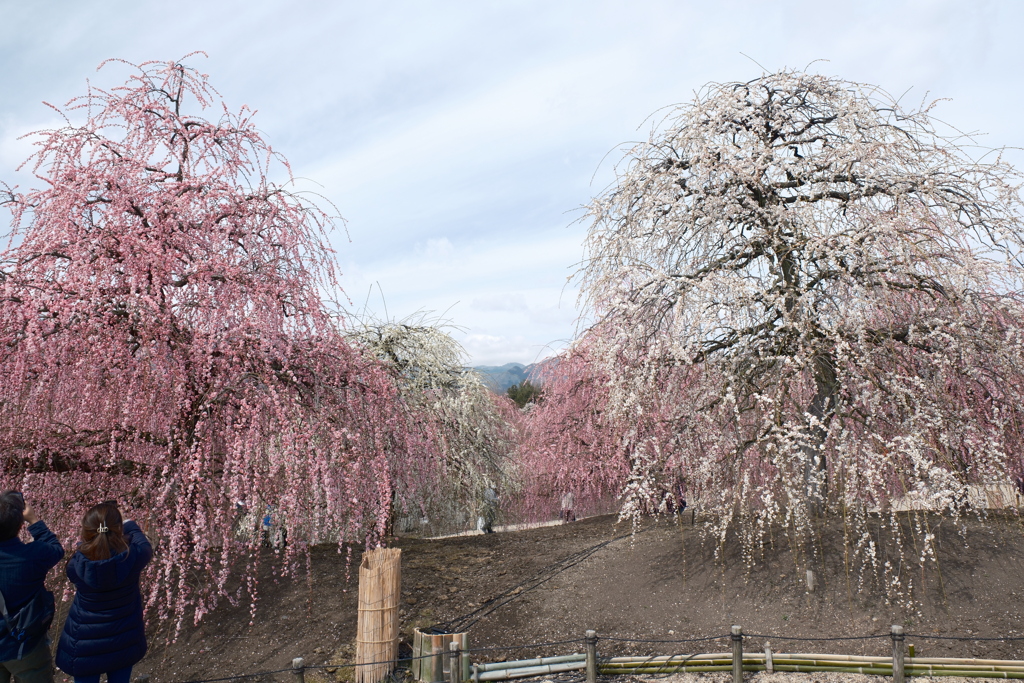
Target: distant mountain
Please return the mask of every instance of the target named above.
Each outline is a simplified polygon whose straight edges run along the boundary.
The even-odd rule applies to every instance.
[[[532,365],[528,366],[518,363],[508,363],[501,366],[477,366],[472,369],[477,371],[482,377],[486,386],[496,393],[505,393],[509,387],[528,379],[528,368],[532,368]]]
[[[478,366],[471,368],[481,375],[486,386],[496,393],[505,393],[509,387],[528,379],[536,384],[539,373],[552,360],[545,360],[538,363],[525,365],[518,363],[510,363],[500,366]]]

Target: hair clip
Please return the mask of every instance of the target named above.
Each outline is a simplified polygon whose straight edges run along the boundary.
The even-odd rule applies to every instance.
[[[104,524],[100,524],[97,529],[97,533],[106,533],[109,531],[108,527]]]

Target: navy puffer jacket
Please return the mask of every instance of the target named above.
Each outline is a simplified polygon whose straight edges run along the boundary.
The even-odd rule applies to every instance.
[[[149,541],[134,521],[124,523],[124,533],[129,549],[106,560],[89,560],[80,552],[74,553],[67,566],[67,577],[78,588],[60,638],[55,664],[65,672],[76,677],[92,676],[133,665],[142,659],[147,650],[144,629],[142,603],[139,585],[141,571],[152,558],[153,551]]]

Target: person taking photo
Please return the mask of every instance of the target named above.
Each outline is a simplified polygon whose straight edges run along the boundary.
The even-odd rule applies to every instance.
[[[53,683],[53,665],[47,633],[54,616],[54,596],[44,585],[46,574],[64,557],[64,549],[56,536],[36,514],[20,492],[8,491],[0,494],[0,683],[9,683],[13,674],[20,683]],[[26,523],[33,542],[24,544],[19,537],[20,530]]]
[[[91,507],[83,517],[80,546],[68,562],[66,574],[77,590],[57,648],[56,663],[60,669],[74,677],[75,683],[98,683],[101,674],[106,674],[108,683],[128,683],[134,665],[143,658],[147,650],[140,585],[140,573],[153,557],[152,545],[135,521],[124,521],[115,501],[108,501]]]

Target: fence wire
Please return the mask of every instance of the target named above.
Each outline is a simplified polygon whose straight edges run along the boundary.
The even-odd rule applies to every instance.
[[[919,634],[907,633],[904,637],[909,638],[934,639],[939,640],[966,641],[997,641],[1001,642],[1018,641],[1024,641],[1024,636],[988,637],[966,636],[944,636],[925,634]]]
[[[682,639],[671,639],[667,640],[659,639],[644,639],[611,637],[598,637],[599,642],[601,640],[617,642],[638,643],[666,643],[673,644],[691,642],[704,642],[731,638],[731,634],[724,634],[726,635],[694,638]]]
[[[835,641],[853,641],[860,640],[885,639],[892,638],[890,633],[874,635],[860,636],[828,637],[794,637],[760,634],[749,634],[745,633],[741,635],[745,638],[757,638],[769,640],[798,641],[818,641],[822,642]]]

